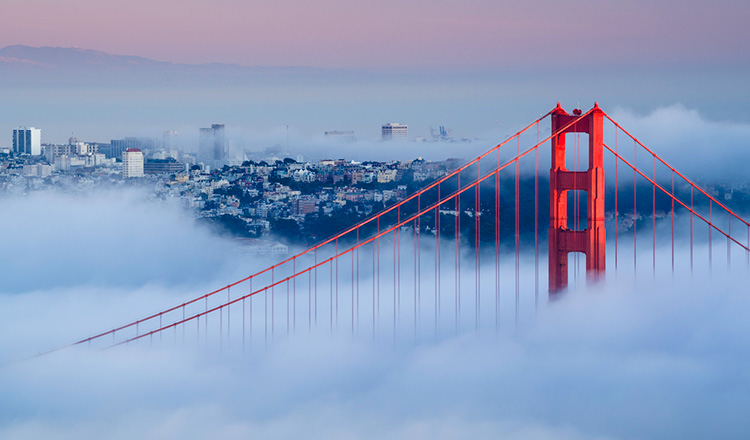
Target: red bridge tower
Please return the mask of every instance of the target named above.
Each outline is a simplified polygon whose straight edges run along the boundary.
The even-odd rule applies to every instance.
[[[605,269],[604,181],[603,158],[603,112],[596,103],[594,108],[583,116],[567,114],[559,104],[551,116],[551,132],[556,134],[552,139],[550,181],[549,275],[549,287],[551,294],[566,288],[568,281],[568,254],[572,252],[580,252],[585,254],[588,279],[596,280],[603,276]],[[566,148],[565,137],[566,133],[585,133],[589,135],[588,169],[584,171],[569,171],[566,167]],[[567,208],[567,194],[568,190],[579,190],[587,192],[587,227],[583,230],[572,230],[568,227]],[[558,130],[572,123],[569,127],[558,134]]]

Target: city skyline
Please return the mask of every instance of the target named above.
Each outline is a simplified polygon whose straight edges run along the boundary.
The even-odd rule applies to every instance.
[[[44,127],[47,140],[59,142],[72,134],[96,141],[128,136],[158,136],[165,130],[176,130],[188,138],[208,121],[222,121],[249,144],[286,144],[287,134],[310,142],[326,130],[338,128],[355,131],[361,139],[380,138],[379,124],[390,121],[406,121],[414,136],[429,137],[429,128],[448,123],[456,137],[492,139],[506,135],[533,114],[560,101],[568,109],[599,103],[605,108],[645,114],[673,106],[683,106],[719,121],[742,122],[750,118],[750,108],[743,99],[748,89],[744,67],[734,62],[698,62],[694,65],[675,65],[634,63],[622,66],[551,63],[546,66],[518,63],[496,71],[454,72],[441,68],[421,72],[405,71],[315,69],[303,68],[258,68],[221,65],[173,65],[160,58],[149,60],[84,50],[17,48],[11,51],[0,48],[0,71],[8,79],[0,85],[6,104],[0,111],[0,131],[26,124]]]

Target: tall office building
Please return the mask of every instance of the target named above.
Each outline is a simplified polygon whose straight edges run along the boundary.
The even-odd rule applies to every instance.
[[[214,124],[209,128],[200,128],[199,145],[199,159],[205,163],[215,166],[221,165],[226,161],[227,155],[227,151],[225,137],[225,128],[223,124]]]
[[[324,132],[326,138],[349,142],[352,142],[356,140],[355,131],[340,131],[336,130],[334,131],[328,131]]]
[[[163,139],[162,137],[163,148],[167,150],[171,150],[175,149],[177,144],[177,140],[179,133],[175,130],[169,130],[163,132]]]
[[[122,167],[123,177],[129,178],[134,177],[144,177],[144,157],[141,150],[134,148],[129,148],[122,154]]]
[[[408,135],[408,126],[405,124],[393,123],[390,123],[382,125],[381,132],[382,140],[390,140],[394,139],[401,140],[407,139]]]
[[[21,127],[13,130],[13,149],[16,154],[41,155],[41,130],[33,127]]]
[[[126,137],[122,139],[112,139],[109,145],[99,149],[107,158],[120,158],[127,149],[137,149],[143,151],[151,151],[162,147],[159,141],[155,139],[146,137]]]

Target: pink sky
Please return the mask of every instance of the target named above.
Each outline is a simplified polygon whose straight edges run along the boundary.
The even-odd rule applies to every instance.
[[[746,42],[750,41],[750,9],[744,0],[709,1],[703,0],[625,1],[603,0],[563,1],[551,0],[528,0],[509,2],[494,0],[414,0],[367,2],[357,0],[150,0],[5,0],[2,10],[6,19],[0,29],[0,46],[12,44],[70,46],[186,63],[227,62],[251,65],[303,65],[323,67],[492,68],[522,64],[546,64],[550,61],[569,64],[692,63],[744,63],[750,60]],[[563,54],[562,48],[571,48],[574,54]]]

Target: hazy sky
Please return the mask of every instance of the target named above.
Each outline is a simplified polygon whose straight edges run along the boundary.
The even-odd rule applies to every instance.
[[[679,64],[746,63],[750,60],[745,44],[750,38],[750,9],[743,0],[632,1],[594,0],[557,1],[553,0],[507,1],[479,0],[419,0],[366,2],[355,0],[281,0],[277,1],[243,0],[132,0],[127,2],[110,0],[6,0],[2,6],[6,16],[17,18],[6,21],[0,30],[0,45],[11,44],[73,46],[186,63],[227,62],[251,65],[302,65],[327,67],[496,69],[520,64],[533,65],[556,63],[563,65],[675,63]]]

